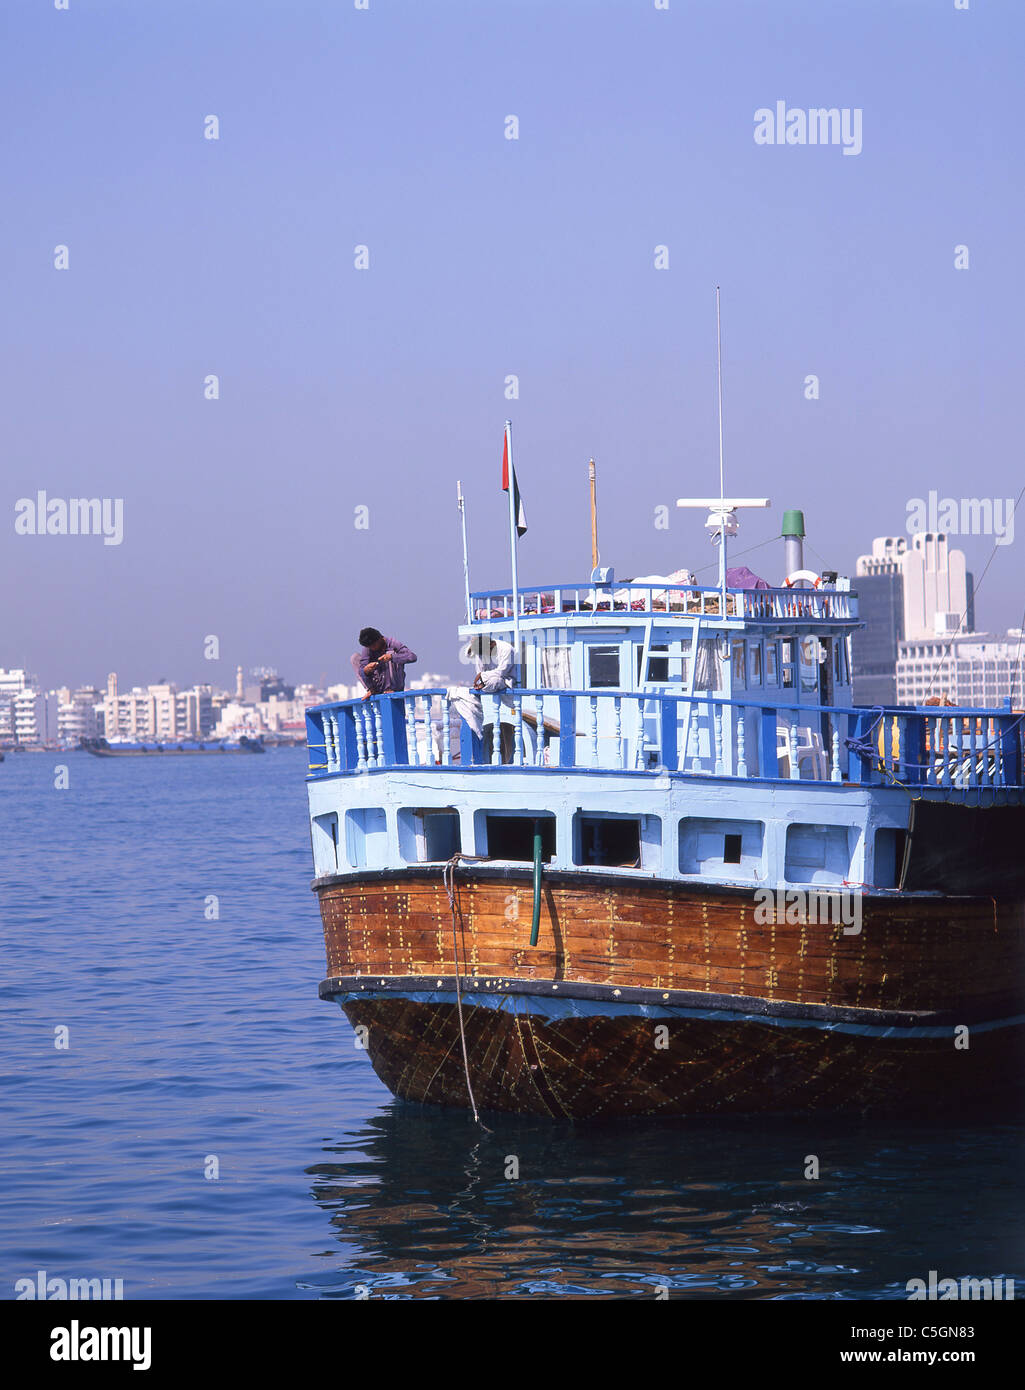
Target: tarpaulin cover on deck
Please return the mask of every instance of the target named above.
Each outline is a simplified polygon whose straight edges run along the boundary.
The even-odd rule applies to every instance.
[[[726,575],[726,583],[728,588],[739,589],[767,589],[771,586],[763,579],[757,576],[747,567],[727,568]]]

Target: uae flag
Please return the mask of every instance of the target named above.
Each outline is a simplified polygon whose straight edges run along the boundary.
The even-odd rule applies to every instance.
[[[502,490],[509,493],[511,480],[512,496],[512,511],[515,515],[517,536],[522,536],[527,531],[527,523],[514,469],[510,459],[510,449],[509,432],[507,429],[504,438],[502,473]]]

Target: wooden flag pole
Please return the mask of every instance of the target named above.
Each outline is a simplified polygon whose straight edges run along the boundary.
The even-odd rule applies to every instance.
[[[511,421],[506,420],[506,447],[509,470],[509,512],[511,559],[513,599],[513,628],[515,659],[518,670],[520,658],[519,601],[517,557],[517,545],[516,484],[513,458]]]
[[[597,568],[599,556],[597,524],[596,497],[596,473],[595,462],[592,456],[589,462],[590,505],[591,517],[591,542],[592,576],[593,580],[593,571]]]
[[[468,624],[472,621],[468,561],[466,521],[464,499],[461,488],[461,481],[457,481],[457,500],[461,521],[463,557],[464,582],[466,611],[466,620]]]

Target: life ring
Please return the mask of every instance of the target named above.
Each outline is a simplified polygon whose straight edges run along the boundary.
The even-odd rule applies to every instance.
[[[818,589],[822,582],[822,577],[809,570],[799,570],[784,578],[784,585],[789,588],[793,587],[800,581],[806,581],[810,583],[812,588]]]

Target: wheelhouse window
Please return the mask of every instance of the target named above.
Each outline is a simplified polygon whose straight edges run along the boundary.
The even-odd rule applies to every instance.
[[[778,685],[778,651],[776,642],[768,642],[766,646],[766,684],[772,686]]]
[[[698,640],[694,686],[695,690],[713,691],[722,689],[722,662],[718,648],[718,640],[714,638],[703,638]]]
[[[750,645],[750,664],[749,683],[753,686],[760,686],[762,682],[762,644],[757,642]]]
[[[646,682],[662,684],[686,683],[689,671],[690,637],[685,637],[672,642],[654,643],[649,648],[646,676],[643,671],[643,646],[638,645],[636,659],[637,681],[639,685]]]
[[[784,688],[793,688],[795,683],[794,668],[793,643],[789,638],[781,643],[782,684]]]
[[[642,674],[643,647],[637,647],[637,675],[639,684],[645,681],[664,683],[668,682],[670,678],[669,644],[651,644],[649,651],[646,675]]]
[[[733,683],[735,687],[742,687],[746,685],[745,643],[736,641],[732,646],[732,661]]]
[[[817,637],[811,635],[802,639],[799,646],[801,689],[807,692],[817,691],[819,686],[819,666],[824,653],[822,646]]]
[[[605,646],[593,645],[588,648],[588,688],[617,688],[620,684],[620,650],[618,646]]]
[[[544,689],[570,689],[572,684],[571,673],[570,645],[552,645],[541,648],[541,684]]]

